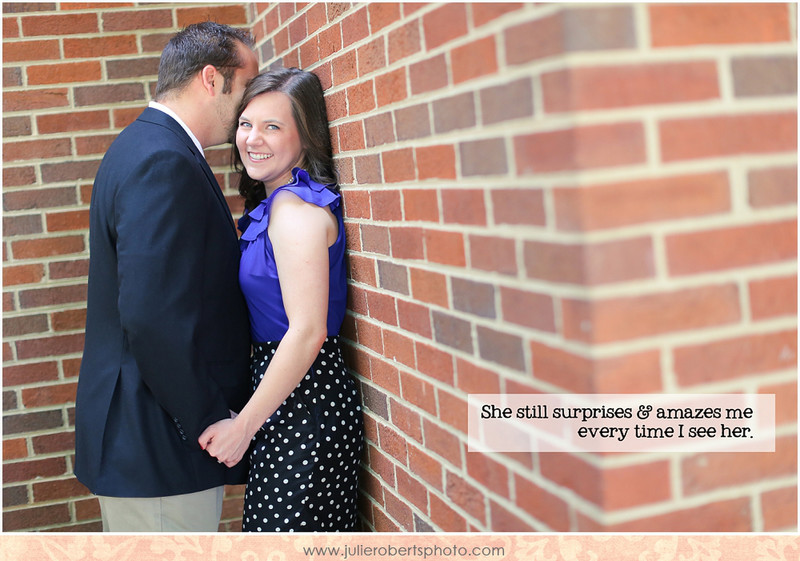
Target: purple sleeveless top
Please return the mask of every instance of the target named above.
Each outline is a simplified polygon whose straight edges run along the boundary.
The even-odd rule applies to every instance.
[[[285,310],[272,245],[267,233],[271,205],[276,194],[283,190],[290,191],[305,201],[321,207],[328,206],[338,221],[338,235],[336,241],[329,249],[329,299],[327,321],[328,336],[338,335],[346,312],[347,284],[345,261],[345,235],[341,203],[341,195],[312,180],[305,170],[294,167],[292,182],[277,188],[271,195],[239,220],[239,228],[243,233],[240,240],[241,258],[239,277],[241,288],[247,303],[251,327],[251,338],[255,342],[280,341],[288,329],[288,320]]]

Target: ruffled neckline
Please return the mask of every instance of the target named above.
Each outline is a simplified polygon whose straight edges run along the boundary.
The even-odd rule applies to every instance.
[[[331,190],[325,185],[313,180],[305,169],[294,167],[292,171],[292,180],[288,183],[275,189],[268,197],[263,200],[254,208],[239,219],[239,228],[243,233],[240,240],[249,242],[254,240],[268,228],[269,209],[276,194],[280,191],[286,189],[292,190],[305,201],[321,206],[330,206],[333,211],[340,205],[341,195]],[[311,190],[303,193],[302,188]],[[301,188],[299,193],[295,188]]]

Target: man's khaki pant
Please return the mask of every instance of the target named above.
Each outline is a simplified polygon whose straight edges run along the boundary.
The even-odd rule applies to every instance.
[[[128,498],[98,496],[100,503],[103,527],[103,532],[217,532],[221,515],[224,486],[210,489],[194,493],[164,497]]]

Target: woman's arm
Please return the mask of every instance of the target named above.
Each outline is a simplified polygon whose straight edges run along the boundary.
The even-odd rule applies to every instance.
[[[335,235],[336,223],[332,221],[328,210],[305,202],[292,193],[282,192],[275,197],[271,211],[268,233],[273,246],[285,309],[289,322],[289,327],[254,394],[238,416],[211,425],[199,438],[200,445],[220,461],[231,467],[239,462],[245,453],[253,436],[297,386],[313,363],[327,335],[329,276],[328,248],[332,227]]]

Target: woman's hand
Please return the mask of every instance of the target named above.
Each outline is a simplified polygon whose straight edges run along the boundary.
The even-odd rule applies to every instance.
[[[221,420],[209,426],[200,436],[198,440],[200,446],[219,461],[228,467],[232,467],[241,461],[249,446],[252,436],[247,434],[239,422],[233,418]]]

